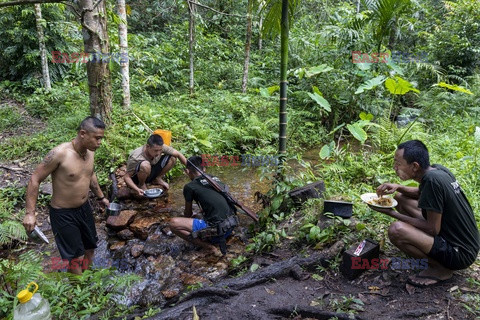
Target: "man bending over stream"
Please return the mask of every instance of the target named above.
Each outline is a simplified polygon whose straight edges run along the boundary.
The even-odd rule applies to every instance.
[[[199,156],[193,156],[188,159],[185,171],[192,181],[184,186],[183,192],[185,200],[185,208],[184,213],[185,217],[175,217],[170,220],[170,228],[173,233],[185,240],[202,247],[209,251],[216,256],[221,256],[222,254],[219,249],[210,242],[205,241],[198,238],[193,238],[192,233],[205,229],[208,227],[224,226],[228,230],[224,235],[220,236],[214,237],[215,240],[224,241],[217,238],[220,237],[227,238],[235,226],[231,221],[236,218],[233,207],[228,203],[224,196],[213,188],[191,164],[203,171],[206,169],[202,165],[202,158]],[[193,218],[193,202],[194,200],[199,204],[203,211],[204,220]],[[224,186],[217,177],[211,177],[218,183]]]

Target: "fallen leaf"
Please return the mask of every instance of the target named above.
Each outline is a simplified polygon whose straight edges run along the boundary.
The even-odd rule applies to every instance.
[[[406,289],[410,296],[411,295],[415,293],[415,288],[414,286],[407,283],[406,285]]]
[[[377,286],[369,286],[368,289],[370,292],[377,292],[381,289]]]
[[[447,290],[447,291],[452,292],[458,290],[459,286],[458,288],[458,285],[456,285],[454,286]]]
[[[200,320],[200,319],[197,313],[195,306],[193,306],[193,320]]]
[[[312,307],[320,305],[320,302],[319,302],[315,300],[313,300],[312,302],[311,300],[310,306],[312,306]]]
[[[272,295],[276,293],[274,291],[269,289],[265,287],[266,292]]]

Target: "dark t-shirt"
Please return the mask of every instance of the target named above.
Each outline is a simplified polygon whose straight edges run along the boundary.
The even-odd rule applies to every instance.
[[[229,216],[233,214],[233,210],[229,205],[223,195],[216,191],[206,180],[200,176],[184,186],[183,193],[186,201],[189,202],[198,201],[204,212],[204,220],[210,225],[214,225],[224,220]],[[222,187],[226,186],[216,177],[211,177]]]
[[[432,165],[436,170],[427,171],[422,180],[419,187],[420,191],[420,195],[418,207],[422,209],[422,214],[426,220],[426,211],[434,211],[442,214],[441,228],[439,235],[454,247],[458,247],[464,249],[470,257],[476,258],[480,247],[480,239],[478,230],[473,211],[467,199],[455,177],[448,169],[440,165]]]

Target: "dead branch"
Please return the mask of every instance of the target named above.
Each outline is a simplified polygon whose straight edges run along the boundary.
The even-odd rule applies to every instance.
[[[188,0],[189,4],[193,4],[203,8],[205,8],[215,12],[216,13],[229,16],[234,16],[242,18],[246,18],[246,16],[243,16],[235,14],[231,14],[223,12],[221,12],[208,6],[207,6],[195,1]]]
[[[308,257],[301,257],[297,256],[285,261],[278,262],[257,271],[238,278],[223,280],[211,287],[199,289],[190,293],[186,296],[174,302],[176,306],[166,309],[160,313],[148,319],[153,320],[179,319],[179,315],[183,312],[190,309],[194,306],[207,306],[213,303],[223,303],[231,297],[240,294],[240,290],[246,289],[272,280],[290,276],[300,279],[299,272],[300,267],[310,269],[319,265],[326,266],[331,259],[341,251],[344,245],[342,241],[338,241],[330,248],[321,252],[313,254]]]
[[[0,7],[6,7],[20,5],[36,4],[55,3],[63,3],[66,1],[64,0],[17,0],[19,1],[4,2],[0,2]]]

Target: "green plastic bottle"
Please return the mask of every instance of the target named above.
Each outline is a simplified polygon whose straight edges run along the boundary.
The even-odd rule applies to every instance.
[[[18,301],[21,303],[14,309],[14,320],[51,320],[50,307],[48,301],[41,296],[40,293],[36,293],[38,286],[35,282],[30,282],[24,290],[20,291],[17,295]],[[34,289],[32,293],[29,289],[33,285]]]

